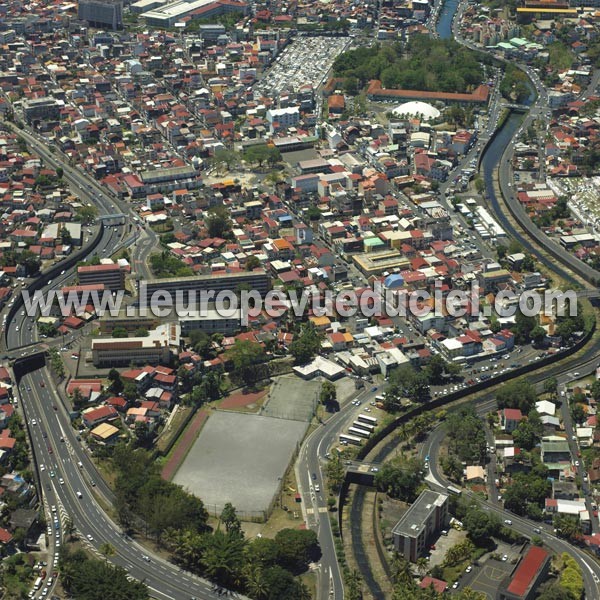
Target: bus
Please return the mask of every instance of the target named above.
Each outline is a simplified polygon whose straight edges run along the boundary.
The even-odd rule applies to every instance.
[[[41,587],[43,579],[41,578],[43,577],[38,577],[35,581],[34,585],[34,589],[37,590]]]
[[[354,427],[363,429],[371,433],[371,434],[375,431],[375,426],[360,422],[361,421],[354,421],[353,426]]]
[[[340,442],[343,443],[357,445],[361,445],[362,441],[362,439],[361,438],[346,434],[340,434],[339,437]]]
[[[355,427],[350,427],[348,430],[349,434],[362,437],[365,438],[369,438],[371,434],[371,433],[363,429],[362,429]]]
[[[447,491],[451,494],[455,495],[460,496],[462,492],[462,490],[456,487],[452,486],[448,486],[447,489]]]
[[[358,421],[369,425],[376,426],[377,424],[377,419],[373,417],[363,414],[359,414],[357,418]]]

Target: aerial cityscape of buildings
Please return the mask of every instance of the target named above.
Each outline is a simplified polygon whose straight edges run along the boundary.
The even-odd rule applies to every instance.
[[[600,424],[600,344],[596,330],[600,277],[600,7],[594,2],[527,0],[512,3],[430,0],[376,4],[223,0],[80,0],[73,2],[4,3],[0,25],[0,306],[2,325],[0,377],[0,572],[4,598],[202,598],[354,600],[366,598],[542,600],[600,598]]]

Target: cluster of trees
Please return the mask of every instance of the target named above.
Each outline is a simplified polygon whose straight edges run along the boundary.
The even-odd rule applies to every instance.
[[[130,600],[146,600],[150,597],[146,585],[136,580],[129,581],[127,572],[122,568],[111,564],[106,561],[102,561],[90,558],[82,549],[70,552],[63,546],[60,558],[61,582],[64,589],[73,597],[83,600],[103,600],[107,598],[126,598]]]
[[[581,542],[583,531],[580,519],[576,515],[556,514],[553,519],[553,524],[556,529],[559,536],[574,542]]]
[[[230,371],[229,375],[232,381],[239,386],[243,385],[251,387],[261,380],[269,377],[269,368],[267,362],[267,357],[263,348],[259,343],[246,340],[236,340],[235,344],[228,352],[228,356],[233,364],[233,370]]]
[[[202,533],[208,531],[207,521],[208,515],[201,500],[185,491],[181,487],[161,478],[159,468],[149,452],[121,443],[114,448],[112,459],[116,475],[115,482],[116,509],[119,521],[125,530],[131,529],[135,523],[143,523],[146,535],[153,535],[158,543],[167,531],[185,530],[195,533]]]
[[[454,475],[453,479],[458,479],[456,471],[458,462],[461,476],[462,470],[461,460],[470,464],[481,463],[486,457],[486,439],[482,421],[477,415],[474,406],[468,405],[448,414],[446,418],[446,428],[449,440],[449,452],[457,458],[453,459],[445,459],[444,464],[448,460],[453,460],[449,475]],[[448,463],[443,465],[445,470],[449,467]]]
[[[534,409],[531,409],[526,418],[521,421],[513,432],[513,438],[515,443],[519,448],[530,451],[537,445],[543,435],[543,425],[541,421],[539,413]]]
[[[567,196],[561,196],[554,205],[554,206],[538,217],[534,218],[534,221],[538,227],[549,227],[557,221],[570,218],[570,213],[567,202]]]
[[[2,253],[0,257],[0,266],[4,267],[7,266],[12,266],[23,265],[27,276],[30,277],[38,274],[40,269],[41,263],[40,259],[30,251],[25,249],[21,251],[15,250],[8,250]]]
[[[425,371],[417,371],[407,364],[393,370],[389,378],[389,384],[384,396],[384,409],[391,413],[399,411],[402,406],[401,402],[404,397],[414,401],[423,402],[429,400],[430,394],[429,381]]]
[[[65,376],[65,370],[63,361],[61,356],[57,348],[51,347],[48,351],[49,356],[50,360],[50,366],[56,377],[60,379]]]
[[[290,353],[298,364],[305,364],[312,360],[319,351],[321,347],[323,336],[317,331],[312,323],[307,323],[295,337],[289,348]]]
[[[112,337],[117,338],[125,338],[129,337],[129,332],[123,327],[115,327],[112,332]],[[133,337],[149,337],[149,332],[146,328],[140,327],[133,332]]]
[[[58,330],[54,325],[50,323],[38,322],[38,331],[40,335],[44,335],[48,337],[54,337],[58,334]]]
[[[204,220],[205,225],[207,229],[208,236],[212,238],[227,238],[231,232],[232,223],[227,210],[224,206],[215,206],[209,210]]]
[[[456,566],[470,558],[475,548],[473,542],[469,539],[465,539],[448,549],[444,557],[444,566],[451,567]]]
[[[537,394],[535,388],[530,382],[525,379],[518,379],[505,383],[497,393],[496,398],[499,409],[508,408],[513,408],[520,409],[523,414],[528,414],[537,400]]]
[[[277,600],[287,598],[310,600],[308,589],[295,577],[307,570],[309,563],[319,560],[321,553],[315,532],[308,530],[284,529],[278,532],[274,539],[264,537],[246,540],[234,507],[230,503],[224,507],[220,520],[224,530],[220,527],[213,533],[207,531],[200,533],[185,531],[174,532],[167,541],[176,561],[186,569],[209,578],[217,584],[246,593],[257,600]]]
[[[370,79],[379,79],[385,88],[394,88],[451,92],[464,92],[477,86],[483,81],[483,71],[482,64],[489,59],[462,46],[452,40],[442,40],[423,35],[414,35],[407,44],[377,45],[357,48],[341,54],[334,63],[334,71],[337,76],[345,78],[344,87],[350,92],[364,86]]]
[[[384,463],[375,476],[375,484],[378,490],[382,491],[394,498],[398,498],[408,502],[414,501],[418,495],[423,481],[423,461],[417,458],[412,458],[407,461],[403,459],[399,459]]]
[[[569,592],[573,598],[577,599],[583,597],[584,585],[581,567],[577,563],[574,558],[567,553],[563,553],[561,556],[563,567],[560,574],[560,587]]]
[[[543,516],[543,508],[545,500],[549,495],[551,490],[551,484],[547,477],[547,468],[540,462],[535,463],[529,472],[518,472],[513,475],[510,485],[506,488],[503,499],[505,508],[517,514],[526,516],[532,519],[541,520]]]
[[[15,412],[8,420],[8,428],[12,436],[16,440],[15,445],[8,457],[7,462],[3,465],[2,472],[9,472],[13,470],[20,471],[27,469],[29,462],[27,438],[21,417],[19,413]]]
[[[134,402],[137,398],[137,386],[132,382],[123,382],[120,373],[114,368],[108,372],[108,379],[110,383],[110,389],[113,394],[118,395],[122,394],[125,399],[129,402]]]
[[[193,270],[179,259],[174,256],[173,257],[167,249],[158,254],[154,254],[150,256],[149,261],[153,273],[156,278],[180,277],[184,277],[193,275]]]
[[[577,332],[582,332],[586,330],[586,323],[585,323],[583,307],[578,300],[576,315],[574,316],[557,316],[555,333],[562,338],[565,343]]]
[[[525,101],[529,96],[531,92],[528,83],[528,78],[524,71],[508,63],[504,76],[500,85],[500,91],[503,96],[512,102],[516,102],[519,103]]]
[[[257,164],[259,168],[262,168],[263,164],[267,163],[269,166],[273,166],[281,161],[281,153],[276,147],[265,145],[259,145],[251,146],[244,151],[243,156],[245,161],[251,164]]]
[[[75,220],[80,222],[85,225],[93,223],[97,217],[98,211],[96,207],[92,205],[82,205],[76,209]]]

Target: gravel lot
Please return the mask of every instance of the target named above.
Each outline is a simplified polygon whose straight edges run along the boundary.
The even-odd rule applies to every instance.
[[[226,502],[232,502],[242,518],[258,517],[267,510],[278,490],[279,478],[283,476],[298,444],[303,437],[308,426],[307,422],[255,415],[216,411],[211,414],[200,435],[173,479],[175,483],[179,484],[202,499],[211,514],[219,513]]]

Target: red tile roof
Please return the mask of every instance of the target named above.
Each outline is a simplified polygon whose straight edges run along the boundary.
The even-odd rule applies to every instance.
[[[542,547],[532,546],[515,571],[511,582],[507,589],[509,593],[519,596],[524,596],[534,579],[549,555]]]

